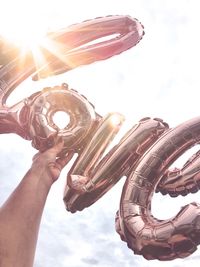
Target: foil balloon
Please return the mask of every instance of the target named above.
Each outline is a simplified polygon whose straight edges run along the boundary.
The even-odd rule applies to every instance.
[[[156,187],[160,188],[162,192],[172,192],[171,188],[173,183],[174,196],[181,194],[186,194],[194,191],[194,187],[198,191],[198,181],[200,168],[198,154],[194,155],[185,165],[182,170],[170,171],[166,170],[177,158],[187,150],[200,141],[200,118],[196,117],[174,128],[167,131],[161,136],[141,158],[136,168],[131,171],[124,186],[121,198],[120,209],[116,217],[116,229],[121,237],[136,254],[140,254],[148,259],[171,260],[177,258],[183,258],[194,252],[200,242],[200,206],[196,203],[192,203],[182,208],[179,213],[175,217],[168,220],[158,220],[151,215],[151,201],[152,195]],[[161,179],[165,180],[158,186]]]
[[[151,203],[152,195],[156,191],[173,196],[183,195],[198,191],[200,182],[200,152],[195,153],[185,164],[182,169],[169,170],[170,165],[187,150],[192,146],[200,142],[200,118],[194,118],[172,129],[162,120],[158,118],[152,119],[148,117],[142,119],[128,131],[122,139],[104,156],[105,151],[122,126],[124,119],[123,115],[116,113],[110,113],[104,117],[97,113],[93,105],[82,95],[64,83],[59,86],[45,88],[9,108],[6,104],[7,98],[20,83],[32,74],[32,79],[36,80],[63,73],[84,64],[88,64],[114,56],[136,45],[143,37],[143,27],[139,21],[128,16],[110,16],[103,18],[98,18],[73,25],[56,32],[48,33],[46,37],[48,42],[59,43],[59,54],[62,55],[62,60],[44,47],[39,47],[46,60],[45,63],[36,68],[30,51],[22,58],[17,47],[0,40],[1,53],[0,58],[0,133],[15,133],[27,140],[32,140],[32,144],[38,151],[43,151],[53,146],[61,137],[64,141],[64,147],[61,156],[69,152],[79,154],[68,174],[64,195],[64,202],[68,211],[73,212],[80,211],[94,203],[119,181],[122,176],[127,177],[122,193],[119,210],[116,216],[116,229],[122,239],[135,254],[143,255],[147,259],[169,260],[186,257],[195,251],[200,241],[200,206],[196,203],[192,203],[184,207],[174,218],[161,221],[153,217],[151,213]],[[69,116],[69,123],[64,129],[60,129],[53,121],[53,116],[58,111],[65,111]],[[106,36],[118,35],[108,40],[90,43]]]
[[[137,20],[127,16],[109,16],[104,18],[97,18],[93,20],[89,20],[82,23],[73,25],[59,31],[47,34],[45,41],[49,44],[56,44],[59,48],[59,55],[62,55],[62,60],[44,46],[38,47],[40,51],[45,59],[45,63],[36,66],[31,51],[21,55],[19,48],[0,39],[0,47],[1,47],[0,60],[0,133],[16,133],[26,139],[33,140],[33,146],[41,151],[50,147],[56,142],[58,136],[62,136],[66,143],[66,149],[70,143],[73,151],[81,147],[81,143],[95,126],[101,116],[96,114],[92,105],[83,97],[73,90],[69,90],[66,86],[57,87],[56,89],[46,88],[41,92],[36,93],[32,96],[11,107],[6,106],[6,101],[14,89],[23,81],[27,78],[32,75],[32,79],[36,80],[68,71],[82,65],[105,59],[121,53],[137,44],[141,39],[143,35],[143,27]],[[53,123],[52,116],[59,110],[63,110],[70,114],[70,123],[68,128],[61,132]],[[106,41],[97,41],[104,37],[111,37],[116,36]],[[89,44],[93,41],[97,42],[94,44]],[[42,106],[46,101],[46,107]],[[75,106],[78,110],[76,115]],[[62,100],[62,94],[65,100]]]

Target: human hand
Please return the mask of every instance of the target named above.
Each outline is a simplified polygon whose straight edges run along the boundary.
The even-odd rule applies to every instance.
[[[36,175],[40,175],[44,176],[48,179],[53,183],[57,180],[62,170],[71,159],[73,155],[72,151],[68,153],[64,156],[59,158],[57,156],[62,150],[63,146],[63,142],[59,142],[59,143],[44,152],[43,153],[39,152],[33,157],[33,163],[31,168],[35,173]]]

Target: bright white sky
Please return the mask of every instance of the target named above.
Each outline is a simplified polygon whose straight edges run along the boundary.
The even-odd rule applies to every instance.
[[[123,132],[132,126],[142,117],[149,116],[163,118],[172,127],[188,119],[199,115],[200,59],[199,49],[200,45],[199,28],[200,22],[199,9],[200,2],[196,0],[151,0],[96,1],[92,0],[21,1],[1,0],[0,33],[10,33],[12,38],[22,26],[29,25],[34,35],[33,21],[37,32],[47,28],[52,29],[66,26],[99,16],[122,14],[138,18],[145,27],[145,35],[142,41],[134,48],[109,60],[82,67],[57,77],[34,83],[28,80],[18,88],[10,100],[10,103],[14,103],[47,85],[53,85],[65,82],[86,96],[96,107],[96,111],[104,116],[107,112],[118,111],[125,115],[127,120]],[[130,267],[134,266],[155,267],[162,265],[164,267],[185,267],[190,265],[197,266],[200,260],[200,248],[191,256],[183,260],[177,260],[170,262],[146,261],[142,257],[134,255],[120,239],[114,228],[114,217],[118,207],[123,181],[122,181],[97,203],[82,212],[73,215],[65,211],[62,196],[67,169],[60,179],[53,187],[48,199],[42,222],[35,263],[34,267],[80,267],[99,266],[104,267],[119,266]],[[37,152],[32,148],[30,143],[17,136],[12,135],[2,135],[0,139],[1,151],[1,170],[0,199],[2,203],[9,194],[13,190],[30,166],[32,157]],[[168,218],[176,213],[181,206],[192,201],[198,201],[199,194],[192,195],[186,198],[171,199],[157,194],[154,199],[153,208],[154,214],[162,218]]]

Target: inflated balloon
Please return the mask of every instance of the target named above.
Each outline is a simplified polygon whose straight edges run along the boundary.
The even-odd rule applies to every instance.
[[[76,91],[70,90],[65,86],[57,87],[55,93],[55,89],[47,88],[41,92],[35,94],[12,107],[6,107],[6,100],[12,92],[20,83],[31,75],[34,80],[66,72],[79,66],[92,63],[96,61],[103,60],[121,53],[137,44],[141,39],[144,33],[142,24],[135,19],[128,16],[110,16],[102,18],[97,18],[93,20],[89,20],[82,23],[73,25],[59,31],[52,33],[48,33],[45,42],[53,45],[57,44],[59,48],[59,54],[62,58],[56,56],[44,46],[38,47],[46,61],[36,68],[33,56],[31,51],[22,56],[18,48],[0,39],[0,46],[1,50],[0,57],[0,103],[1,107],[0,118],[0,133],[16,133],[26,139],[33,140],[34,145],[38,150],[46,149],[53,145],[56,133],[59,135],[63,135],[52,122],[52,118],[55,112],[63,109],[71,114],[70,119],[70,126],[73,126],[73,132],[68,135],[72,136],[76,132],[74,138],[83,139],[82,134],[86,137],[87,133],[94,127],[101,117],[95,113],[91,104],[87,103],[86,99],[78,94]],[[103,37],[111,37],[116,34],[117,36],[108,40],[96,42]],[[44,104],[48,97],[49,104],[48,107],[41,108],[39,106]],[[74,118],[74,104],[78,107],[79,112]],[[65,129],[66,143],[72,140],[67,141],[68,134],[72,129]],[[59,106],[62,93],[66,102]],[[33,116],[36,111],[36,105],[39,109],[40,116]],[[82,116],[78,119],[82,122],[76,121],[79,115]],[[96,40],[94,45],[89,43]],[[48,116],[44,113],[47,108]],[[73,144],[78,141],[73,140]],[[45,120],[42,122],[42,116]],[[73,117],[73,125],[71,124]],[[70,108],[68,105],[70,101]]]
[[[198,152],[189,159],[182,169],[169,170],[170,165],[187,150],[192,146],[200,142],[200,117],[188,121],[173,129],[169,129],[169,125],[159,118],[144,118],[125,134],[119,143],[115,146],[104,156],[103,155],[108,146],[118,132],[124,120],[123,116],[118,113],[110,113],[103,118],[95,110],[93,105],[84,97],[64,83],[60,86],[45,88],[11,107],[6,106],[6,100],[14,89],[24,80],[31,75],[34,80],[65,72],[82,65],[109,58],[134,46],[140,41],[144,33],[142,25],[138,21],[127,16],[110,16],[103,18],[98,18],[74,25],[54,33],[49,33],[46,38],[50,42],[59,43],[60,53],[62,60],[54,55],[43,46],[41,50],[47,62],[36,69],[31,52],[27,53],[22,59],[17,48],[2,41],[1,45],[0,66],[0,133],[15,133],[28,140],[32,140],[32,146],[39,150],[43,151],[53,146],[61,137],[64,141],[64,147],[61,156],[68,152],[79,154],[68,174],[64,195],[64,200],[67,210],[73,212],[80,211],[94,203],[119,181],[122,176],[127,177],[123,190],[120,203],[120,208],[116,216],[116,229],[120,236],[135,253],[143,256],[147,259],[169,260],[186,257],[195,251],[200,241],[200,205],[192,203],[184,207],[174,218],[167,220],[158,220],[151,215],[151,201],[154,190],[173,196],[184,195],[198,190],[200,182],[200,153]],[[53,121],[53,116],[58,111],[65,111],[69,116],[69,123],[64,129],[60,129]],[[116,38],[93,44],[89,42],[116,34]]]
[[[200,141],[200,116],[182,124],[173,129],[171,129],[161,136],[141,158],[136,168],[133,169],[129,175],[123,189],[120,205],[120,209],[116,218],[116,229],[122,238],[135,253],[140,254],[148,259],[171,260],[179,257],[182,258],[187,256],[194,252],[200,242],[200,205],[193,203],[182,208],[175,218],[168,220],[158,220],[152,217],[151,212],[151,201],[152,195],[163,175],[166,177],[167,168],[182,154],[187,150]],[[182,171],[178,171],[176,177],[173,173],[174,192],[175,190],[177,195],[183,192],[186,194],[192,186],[198,188],[197,184],[195,180],[191,183],[192,177],[198,176],[200,169],[200,165],[192,165],[190,160],[185,166]],[[179,182],[176,192],[176,181],[182,174],[187,176]],[[166,181],[168,191],[168,184],[172,184],[172,180],[169,175],[169,182]],[[165,183],[160,187],[164,190]]]

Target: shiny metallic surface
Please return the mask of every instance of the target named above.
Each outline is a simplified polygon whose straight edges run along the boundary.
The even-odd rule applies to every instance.
[[[159,139],[142,158],[136,168],[129,175],[123,189],[120,205],[120,210],[117,214],[116,221],[116,227],[123,240],[127,242],[128,247],[132,249],[135,253],[143,256],[148,259],[171,260],[177,258],[182,258],[187,256],[194,252],[200,242],[200,207],[197,203],[192,203],[182,208],[180,212],[174,218],[167,220],[158,220],[152,217],[151,212],[151,199],[154,191],[162,176],[173,162],[183,153],[192,146],[196,144],[200,141],[200,117],[190,120],[168,131],[163,135]]]
[[[55,58],[50,55],[51,60],[48,60],[48,64],[44,66],[34,75],[33,79],[35,80],[46,77],[50,75],[60,74],[82,65],[90,64],[96,61],[108,59],[109,58],[135,46],[142,38],[144,34],[143,27],[139,21],[129,16],[115,15],[116,16],[99,17],[92,20],[88,20],[81,23],[72,25],[55,33],[49,33],[48,38],[59,44],[59,47],[63,47],[60,53],[62,56],[62,60]],[[103,37],[111,38],[110,39],[103,41],[99,39]],[[95,40],[95,43],[91,44],[89,43]],[[113,38],[112,34],[117,36]],[[45,55],[48,51],[44,51]],[[51,74],[49,71],[50,68]]]
[[[26,103],[26,98],[12,107],[7,107],[6,102],[10,95],[17,86],[30,76],[33,75],[33,80],[44,78],[71,70],[81,65],[92,63],[99,60],[103,60],[123,52],[137,44],[141,39],[144,33],[143,27],[139,21],[128,16],[118,16],[109,16],[86,21],[79,24],[75,24],[56,32],[48,33],[46,37],[46,41],[58,45],[60,50],[59,53],[63,59],[62,61],[46,48],[42,46],[38,48],[46,60],[37,70],[35,64],[31,51],[27,51],[27,53],[22,55],[20,52],[20,48],[1,38],[0,41],[0,117],[0,133],[16,133],[29,141],[31,137],[28,132],[27,128],[29,108]],[[94,41],[102,37],[109,36],[113,34],[119,34],[118,38],[113,38],[109,40],[89,45],[89,42]]]
[[[194,193],[198,191],[200,188],[200,151],[199,151],[193,155],[184,165],[181,169],[175,168],[172,170],[167,170],[167,171],[163,176],[161,181],[158,186],[156,190],[161,192],[163,195],[168,194],[173,197],[176,197],[180,195],[185,196],[190,193]]]
[[[82,96],[73,90],[69,89],[67,85],[63,84],[62,86],[56,86],[52,88],[46,88],[32,100],[27,104],[31,106],[30,107],[29,115],[28,130],[30,137],[33,141],[32,143],[35,148],[41,151],[47,150],[47,147],[51,147],[61,138],[64,142],[63,153],[69,150],[77,151],[81,146],[83,142],[87,136],[92,130],[97,119],[95,111],[92,105]],[[69,115],[69,122],[64,129],[61,129],[54,123],[53,118],[54,114],[59,111],[62,111]]]
[[[87,184],[91,181],[90,176],[91,172],[93,172],[97,166],[100,160],[102,155],[119,130],[124,120],[124,118],[121,114],[117,113],[111,113],[101,120],[98,127],[94,133],[91,139],[80,154],[70,171],[68,175],[67,183],[71,186],[70,187],[78,191],[84,192],[88,191]],[[96,180],[93,185],[96,187],[98,182]]]
[[[129,131],[122,139],[119,144],[113,147],[101,160],[98,165],[94,168],[89,169],[87,178],[82,180],[82,187],[85,188],[85,192],[80,192],[74,188],[71,188],[69,182],[66,186],[64,196],[64,201],[66,205],[67,210],[73,212],[84,209],[84,208],[89,206],[99,199],[102,196],[119,181],[122,176],[126,175],[135,167],[139,160],[147,150],[158,138],[161,135],[168,129],[168,125],[161,120],[148,118],[144,118]],[[95,143],[95,134],[92,141]],[[84,174],[84,168],[80,174]],[[72,168],[76,169],[76,165]],[[88,154],[87,157],[91,157]],[[82,177],[78,177],[81,179]]]
[[[147,259],[171,260],[177,258],[183,258],[194,252],[200,242],[200,206],[196,203],[192,203],[182,208],[175,218],[164,220],[157,220],[151,213],[151,199],[155,190],[173,196],[184,195],[198,191],[200,183],[200,151],[193,155],[181,169],[169,170],[172,163],[191,147],[200,142],[200,117],[192,119],[172,129],[165,122],[158,118],[152,119],[148,117],[141,120],[126,133],[119,143],[109,150],[105,156],[105,152],[120,128],[124,119],[120,113],[111,113],[104,118],[95,112],[94,106],[83,96],[65,84],[51,88],[45,88],[9,108],[6,104],[7,99],[16,87],[29,76],[33,75],[33,80],[44,78],[71,70],[79,66],[108,58],[121,53],[137,44],[144,35],[143,27],[139,21],[128,16],[108,16],[103,18],[98,18],[70,26],[57,32],[47,34],[46,39],[50,42],[59,44],[61,59],[44,47],[39,47],[46,60],[37,70],[30,50],[25,54],[22,61],[19,49],[12,45],[0,40],[0,133],[15,133],[28,140],[32,140],[32,145],[39,150],[43,151],[54,145],[60,138],[64,140],[64,148],[60,156],[68,152],[79,154],[68,174],[64,195],[64,201],[66,209],[74,213],[92,205],[119,181],[122,176],[127,177],[123,190],[120,203],[120,208],[116,216],[116,229],[122,239],[135,254],[143,255]],[[59,111],[65,111],[69,116],[69,123],[61,130],[52,118]],[[97,39],[105,37],[109,39],[102,41]]]

